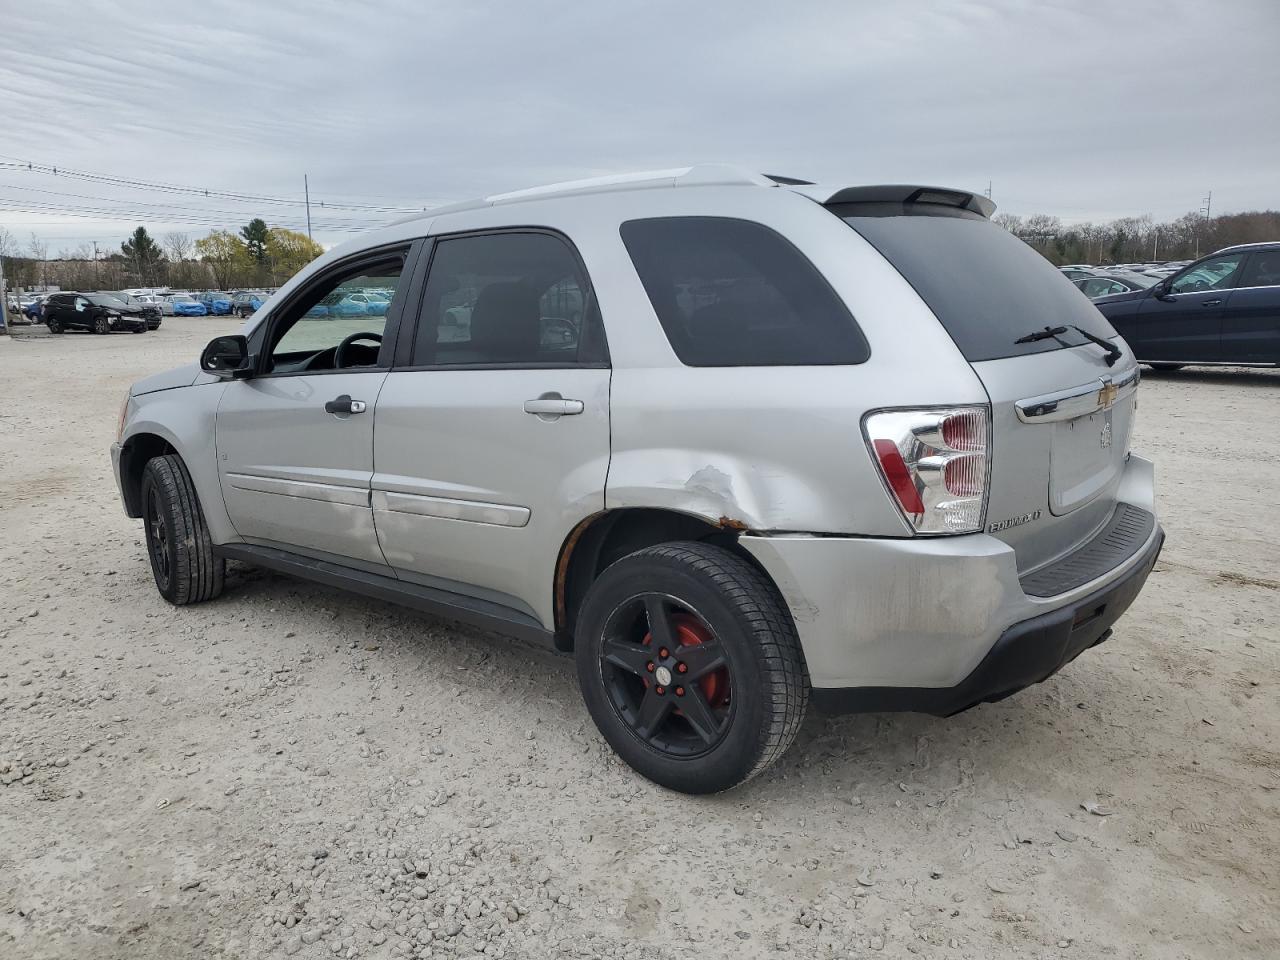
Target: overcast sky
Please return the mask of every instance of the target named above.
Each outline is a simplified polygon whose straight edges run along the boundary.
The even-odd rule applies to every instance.
[[[991,191],[1002,211],[1045,212],[1075,221],[1152,213],[1159,220],[1196,210],[1211,189],[1214,213],[1280,206],[1280,0],[879,2],[557,2],[245,0],[0,0],[0,163],[15,159],[93,174],[301,201],[304,172],[310,177],[316,238],[327,244],[399,215],[387,211],[319,209],[318,202],[408,208],[582,176],[710,161],[737,163],[764,172],[846,183],[919,182]],[[0,220],[26,247],[34,230],[54,252],[91,240],[113,247],[136,225],[200,236],[216,225],[236,229],[251,217],[305,229],[303,207],[131,189],[95,180],[0,168]]]

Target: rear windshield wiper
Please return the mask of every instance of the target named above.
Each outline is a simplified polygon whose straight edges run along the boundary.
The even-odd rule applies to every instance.
[[[1068,328],[1064,326],[1051,327],[1047,326],[1042,330],[1033,332],[1018,338],[1013,342],[1016,344],[1022,344],[1035,342],[1055,337],[1067,332]]]
[[[1112,342],[1089,332],[1075,325],[1074,329],[1087,339],[1108,351],[1105,360],[1108,367],[1113,366],[1115,362],[1122,356],[1122,351]]]

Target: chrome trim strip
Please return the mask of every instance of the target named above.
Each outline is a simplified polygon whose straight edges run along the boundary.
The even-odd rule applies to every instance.
[[[372,505],[374,510],[513,527],[525,527],[529,521],[531,512],[527,507],[395,492],[375,489],[372,494]]]
[[[246,491],[286,496],[361,507],[369,507],[369,492],[368,488],[327,484],[228,472],[225,476],[233,488]]]
[[[1045,423],[1066,421],[1107,409],[1136,390],[1140,377],[1139,370],[1136,364],[1130,370],[1115,377],[1103,377],[1086,384],[1027,399],[1017,401],[1015,407],[1018,418],[1023,423]]]

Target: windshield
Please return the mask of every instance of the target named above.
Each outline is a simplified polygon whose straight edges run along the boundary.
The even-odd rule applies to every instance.
[[[886,213],[882,207],[850,204],[830,208],[880,252],[916,290],[948,332],[968,361],[974,362],[1049,351],[1088,344],[1075,327],[1108,339],[1117,335],[1105,319],[1059,270],[1022,240],[978,214],[942,207],[926,207],[903,214],[899,204]],[[1031,332],[1059,326],[1068,328],[1059,336],[1019,343],[1015,342]]]
[[[116,296],[105,294],[88,294],[87,299],[94,304],[99,306],[116,308],[128,306],[123,300]]]
[[[1150,276],[1127,271],[1117,271],[1116,276],[1140,289],[1145,289],[1154,285],[1160,281],[1158,277]]]
[[[193,297],[186,295],[180,295],[176,296],[172,296],[169,298],[171,303],[189,303],[196,302]]]

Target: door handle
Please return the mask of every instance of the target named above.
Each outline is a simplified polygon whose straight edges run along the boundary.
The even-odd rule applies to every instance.
[[[561,416],[578,415],[584,412],[584,403],[579,400],[562,398],[560,394],[554,392],[545,394],[535,399],[527,400],[522,404],[525,413],[538,416],[543,419],[555,419]]]
[[[1204,301],[1203,300],[1201,306],[1213,306],[1220,305],[1223,301],[1219,298],[1217,298]]]
[[[367,408],[365,401],[355,400],[345,394],[325,403],[324,408],[327,413],[334,414],[357,414],[365,412]]]

